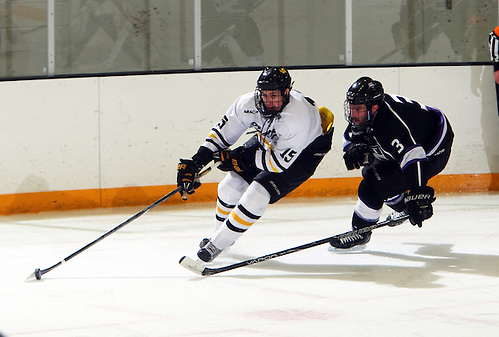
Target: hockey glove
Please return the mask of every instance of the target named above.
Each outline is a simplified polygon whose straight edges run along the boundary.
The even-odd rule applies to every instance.
[[[343,156],[347,170],[359,169],[362,166],[372,163],[374,160],[374,155],[372,149],[368,145],[360,143],[359,144],[353,143],[345,147],[345,152]]]
[[[436,199],[434,196],[434,189],[428,186],[422,186],[420,187],[416,187],[407,192],[404,199],[407,209],[409,215],[409,219],[412,225],[417,225],[418,227],[422,227],[422,222],[425,220],[430,218],[433,214],[433,209],[432,204]]]
[[[187,194],[193,194],[195,190],[201,185],[198,175],[202,167],[196,164],[194,160],[190,159],[180,159],[177,170],[177,185],[180,189],[180,194],[185,201],[187,198]]]
[[[229,171],[242,172],[249,167],[248,161],[252,160],[252,158],[247,158],[249,154],[243,146],[240,146],[233,150],[226,149],[214,154],[214,160],[219,163],[217,168],[223,171]]]

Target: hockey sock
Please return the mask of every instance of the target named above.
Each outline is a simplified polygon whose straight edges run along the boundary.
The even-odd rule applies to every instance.
[[[232,244],[262,216],[270,200],[270,195],[263,186],[256,182],[253,182],[248,188],[237,205],[230,213],[223,226],[220,227],[215,233],[212,239],[213,244],[220,249],[224,249]]]
[[[235,205],[230,205],[221,200],[218,196],[215,214],[215,226],[214,231],[216,232],[225,221],[229,215],[232,210],[234,209]]]
[[[232,172],[228,172],[230,173],[219,183],[218,188],[218,193],[217,204],[215,214],[215,226],[214,231],[216,232],[221,226],[225,221],[230,213],[234,208],[241,198],[245,192],[249,185],[244,179],[238,175]]]
[[[382,212],[382,208],[378,209],[374,209],[365,204],[360,198],[359,198],[354,211],[356,215],[362,219],[363,219],[368,222],[376,223],[379,219],[380,216]]]

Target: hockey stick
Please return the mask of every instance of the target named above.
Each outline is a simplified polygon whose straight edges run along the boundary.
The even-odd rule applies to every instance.
[[[312,242],[302,245],[266,255],[256,258],[247,260],[227,266],[216,268],[211,268],[205,267],[204,263],[200,261],[195,261],[185,255],[180,259],[179,264],[185,268],[201,276],[209,276],[242,267],[249,266],[303,250],[327,243],[332,239],[340,239],[357,234],[361,234],[379,228],[386,226],[394,227],[399,225],[409,218],[409,215],[404,215],[398,218],[376,223],[370,226],[356,230],[347,232]]]
[[[95,240],[89,243],[80,249],[76,251],[62,260],[50,267],[45,269],[40,269],[38,268],[31,274],[26,278],[26,281],[35,278],[38,280],[40,280],[42,276],[78,255],[89,248],[102,240],[120,229],[138,218],[153,208],[162,203],[180,191],[180,187],[178,187],[142,210],[120,224],[107,232]],[[198,174],[198,178],[199,178],[207,174],[212,168],[214,161],[208,165]]]

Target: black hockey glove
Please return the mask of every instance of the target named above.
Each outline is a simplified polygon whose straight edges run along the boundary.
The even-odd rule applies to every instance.
[[[187,198],[187,194],[193,194],[195,190],[201,185],[198,175],[202,167],[202,166],[196,164],[194,160],[190,159],[180,159],[177,170],[177,185],[180,189],[180,194],[185,201]]]
[[[233,150],[227,149],[221,151],[214,154],[214,160],[219,163],[217,168],[223,171],[229,171],[242,172],[250,167],[253,159],[252,155],[254,151],[248,151],[245,147],[241,146]]]
[[[404,199],[407,209],[409,215],[409,219],[412,225],[417,225],[418,227],[422,227],[422,222],[427,219],[431,218],[433,214],[433,209],[432,204],[436,199],[434,196],[434,189],[429,186],[423,186],[421,187],[416,187],[407,192]]]
[[[345,148],[345,152],[343,156],[347,170],[359,169],[362,166],[372,163],[374,160],[374,155],[372,149],[367,145],[362,143],[356,144],[357,143],[352,143]]]

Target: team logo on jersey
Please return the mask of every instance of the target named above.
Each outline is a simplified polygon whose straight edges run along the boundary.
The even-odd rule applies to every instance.
[[[278,136],[276,131],[273,129],[268,130],[265,132],[263,132],[262,127],[255,122],[252,122],[251,125],[259,134],[260,132],[261,137],[264,138],[271,140],[277,137]]]
[[[262,131],[262,136],[265,138],[269,139],[273,139],[277,137],[277,133],[276,133],[275,129],[271,129],[264,133]]]

